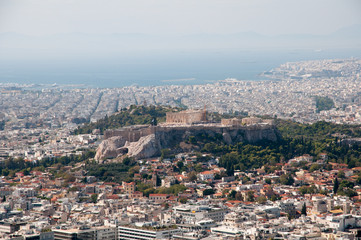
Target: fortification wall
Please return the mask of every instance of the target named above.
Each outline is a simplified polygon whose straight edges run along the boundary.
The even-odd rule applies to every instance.
[[[104,140],[116,136],[120,136],[126,141],[130,142],[134,142],[138,141],[142,137],[147,136],[151,134],[158,134],[156,135],[167,134],[170,138],[172,134],[181,138],[179,139],[184,139],[184,134],[191,135],[195,135],[201,133],[213,134],[217,133],[222,134],[227,134],[231,133],[232,138],[237,138],[237,135],[239,141],[245,140],[251,142],[255,142],[264,138],[262,131],[269,131],[273,132],[275,129],[273,125],[268,124],[242,125],[234,124],[236,125],[212,124],[199,124],[197,125],[177,125],[169,126],[165,125],[157,126],[142,125],[138,126],[126,127],[120,129],[114,130],[106,130],[104,136]],[[247,137],[244,139],[240,139],[240,136]]]
[[[187,110],[189,111],[174,112],[170,112],[166,113],[166,124],[191,124],[197,122],[205,122],[206,120],[206,111],[198,110]]]
[[[242,120],[240,119],[235,118],[229,119],[223,119],[225,118],[221,119],[221,125],[236,126],[238,126],[242,125]]]
[[[125,139],[125,141],[134,142],[138,141],[141,137],[147,136],[155,132],[155,126],[143,125],[136,125],[138,126],[125,127],[120,129],[112,130],[106,130],[104,134],[104,139],[107,139],[115,136],[119,136]]]

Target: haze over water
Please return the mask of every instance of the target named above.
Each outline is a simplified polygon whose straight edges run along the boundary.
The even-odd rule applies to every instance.
[[[129,56],[116,56],[108,58],[90,59],[68,59],[47,61],[40,59],[32,61],[1,61],[0,70],[1,82],[45,84],[56,83],[60,85],[67,84],[82,84],[86,87],[98,87],[102,88],[127,86],[136,84],[140,86],[191,84],[204,84],[227,78],[235,78],[241,80],[263,80],[258,74],[272,69],[286,62],[336,58],[361,57],[361,50],[328,50],[323,50],[254,50],[250,51],[242,50],[197,51],[193,52],[182,51],[176,52],[156,52]]]

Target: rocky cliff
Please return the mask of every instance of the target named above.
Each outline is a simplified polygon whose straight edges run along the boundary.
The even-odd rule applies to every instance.
[[[126,154],[129,156],[140,159],[159,156],[161,149],[168,148],[174,149],[176,147],[183,146],[180,143],[192,136],[198,136],[221,137],[223,141],[229,144],[235,143],[240,141],[254,143],[265,140],[272,141],[277,141],[280,137],[276,128],[272,125],[264,124],[248,126],[226,126],[218,124],[203,124],[201,125],[175,126],[150,126],[146,128],[143,125],[138,127],[134,126],[117,130],[110,130],[105,134],[106,138],[99,146],[95,158],[99,160],[118,157]]]

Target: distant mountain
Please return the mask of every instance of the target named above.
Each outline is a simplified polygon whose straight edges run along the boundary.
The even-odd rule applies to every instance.
[[[361,24],[356,24],[346,27],[342,28],[333,33],[328,36],[332,37],[349,38],[354,38],[361,39]]]
[[[336,48],[361,48],[361,25],[353,25],[341,29],[331,34],[325,35],[297,34],[269,36],[260,34],[253,32],[243,32],[232,34],[198,34],[179,36],[166,34],[160,35],[155,35],[134,33],[124,34],[120,33],[108,34],[97,34],[77,33],[61,34],[45,36],[31,36],[14,33],[0,33],[0,59],[36,57],[65,57],[69,56],[90,57],[94,57],[125,54],[132,54],[146,51],[159,50],[163,50],[167,51],[172,50],[233,49],[241,49],[245,50],[254,49],[313,49]]]

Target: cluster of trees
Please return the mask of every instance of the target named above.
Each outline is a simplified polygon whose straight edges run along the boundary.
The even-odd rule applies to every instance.
[[[125,158],[122,162],[116,162],[110,163],[100,164],[94,161],[90,162],[86,162],[85,169],[87,171],[87,175],[97,177],[100,181],[121,183],[123,181],[132,181],[132,177],[133,177],[135,173],[139,172],[139,167],[133,159],[129,158]]]
[[[356,191],[353,190],[355,183],[344,179],[340,183],[337,177],[336,179],[335,177],[333,190],[334,194],[336,194],[351,197],[356,196],[358,195]],[[357,180],[356,183],[360,184]],[[360,177],[359,178],[360,180]]]
[[[257,196],[256,198],[254,191],[248,191],[246,194],[242,195],[242,194],[239,190],[238,192],[234,190],[230,191],[227,197],[229,201],[230,200],[246,201],[253,202],[257,202],[263,204],[267,202],[267,198],[268,199],[272,201],[275,201],[280,199],[280,196],[275,193],[272,188],[269,188],[265,194],[266,195]]]
[[[361,166],[361,146],[356,144],[351,146],[343,143],[339,136],[346,135],[352,137],[361,137],[361,126],[340,125],[324,122],[318,122],[310,125],[297,123],[290,121],[276,120],[277,128],[282,138],[276,142],[263,141],[255,144],[251,144],[246,142],[240,142],[232,145],[228,145],[218,139],[213,141],[209,138],[207,143],[201,145],[203,153],[211,153],[220,157],[220,166],[225,167],[229,175],[233,174],[234,170],[238,170],[245,171],[254,168],[265,166],[268,171],[276,170],[275,164],[280,162],[285,161],[294,157],[309,154],[316,158],[322,153],[327,153],[330,162],[346,163],[350,167]],[[318,170],[320,165],[312,165],[311,167],[304,165],[303,168],[312,171]],[[198,145],[202,142],[197,141]],[[325,167],[332,167],[327,165]]]
[[[182,184],[175,184],[169,187],[170,188],[162,187],[155,189],[152,185],[143,183],[141,182],[137,182],[137,191],[139,191],[143,193],[143,195],[149,197],[149,194],[155,194],[153,193],[162,194],[170,194],[177,195],[180,193],[184,192],[187,188]]]
[[[314,97],[316,104],[316,111],[319,112],[325,110],[329,110],[335,107],[334,101],[330,98],[326,96],[325,97],[321,96],[316,96]]]
[[[22,158],[17,158],[15,159],[11,157],[7,159],[0,165],[0,169],[2,176],[14,176],[16,172],[22,172],[26,175],[30,174],[31,171],[34,170],[44,171],[45,168],[50,167],[54,167],[59,170],[63,166],[73,165],[74,164],[86,160],[95,156],[95,152],[92,150],[84,152],[82,155],[71,154],[70,156],[66,156],[50,158],[44,158],[38,161],[26,161]]]
[[[107,129],[114,129],[126,126],[141,124],[151,124],[155,125],[159,122],[165,122],[166,112],[173,111],[178,111],[181,109],[153,105],[149,106],[141,106],[131,105],[128,109],[124,108],[119,112],[115,114],[105,118],[101,119],[94,123],[88,123],[81,126],[74,130],[73,134],[84,134],[91,133],[95,129],[99,129],[103,133]]]
[[[335,124],[333,123],[323,121],[319,121],[312,124],[304,124],[295,122],[290,120],[286,120],[276,119],[275,123],[283,138],[297,138],[301,137],[309,139],[331,139],[336,138],[331,135],[335,134],[346,135],[352,137],[361,137],[361,132],[360,125]]]

